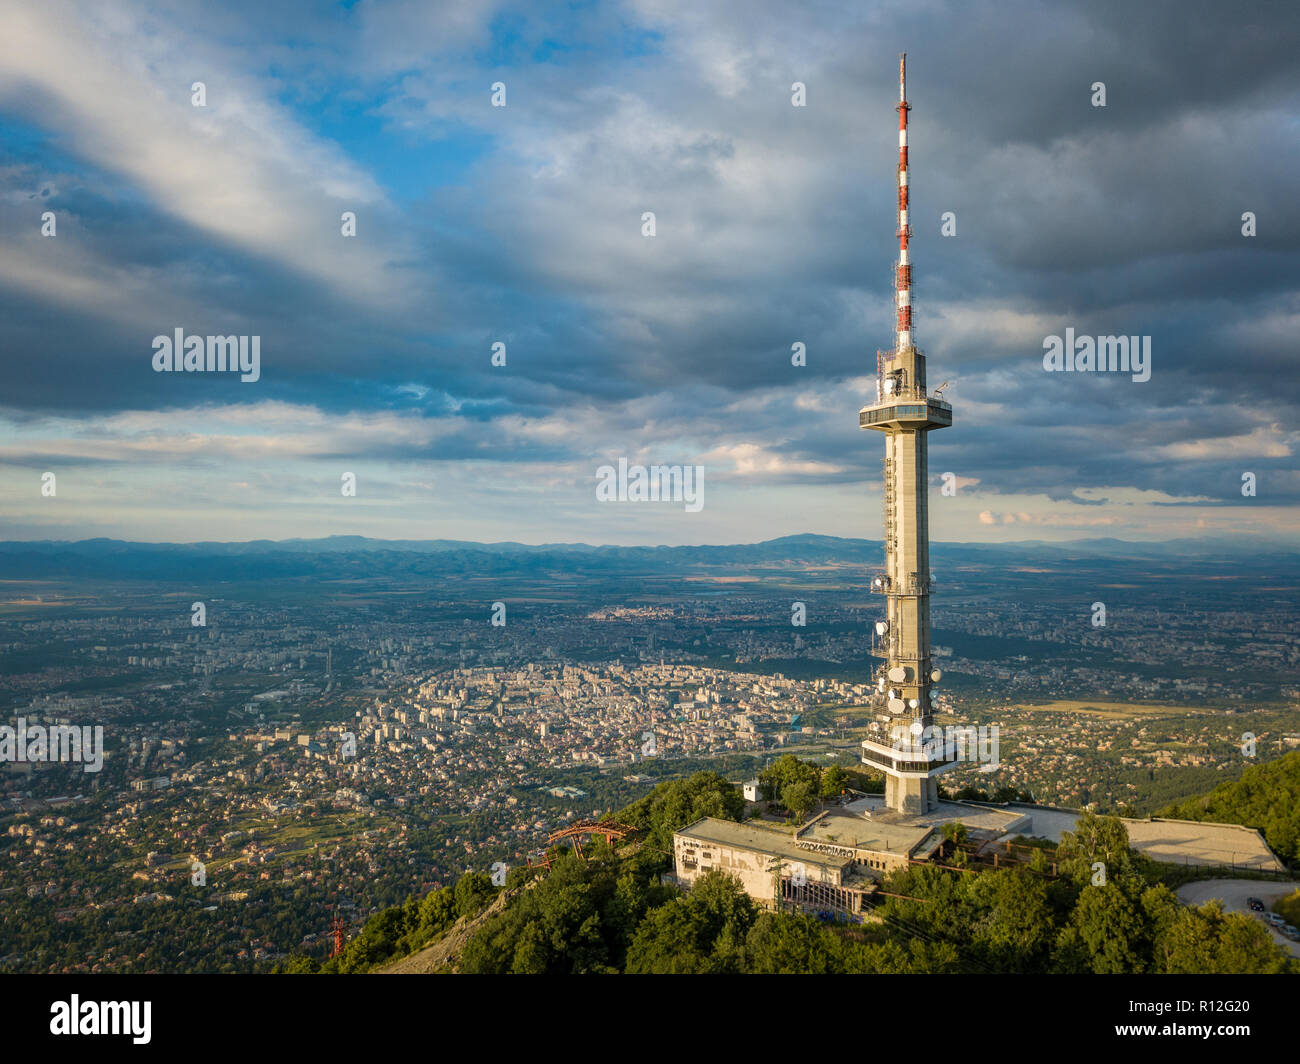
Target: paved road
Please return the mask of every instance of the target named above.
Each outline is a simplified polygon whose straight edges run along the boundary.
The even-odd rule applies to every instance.
[[[1199,905],[1216,898],[1223,902],[1225,911],[1251,914],[1245,900],[1250,896],[1257,897],[1269,907],[1278,899],[1294,892],[1297,888],[1295,883],[1278,883],[1241,879],[1216,879],[1185,884],[1177,890],[1178,899],[1185,904]],[[1274,941],[1286,948],[1292,956],[1300,958],[1300,943],[1293,942],[1275,931],[1271,931]]]

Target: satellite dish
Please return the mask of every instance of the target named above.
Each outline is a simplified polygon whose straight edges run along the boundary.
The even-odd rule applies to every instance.
[[[939,683],[942,678],[942,672],[937,669],[932,671],[930,678],[933,683]]]
[[[918,699],[913,698],[907,702],[909,707],[914,710],[918,708],[920,703]]]
[[[877,621],[875,624],[875,628],[877,635],[883,636],[887,633],[889,626],[887,621]]]
[[[898,683],[904,682],[907,678],[908,674],[908,669],[903,666],[894,666],[888,670],[888,676],[891,681]]]

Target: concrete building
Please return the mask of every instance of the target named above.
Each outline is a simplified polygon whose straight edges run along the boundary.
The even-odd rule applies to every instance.
[[[704,873],[717,869],[737,878],[749,896],[761,905],[774,909],[778,897],[788,894],[790,890],[814,886],[852,912],[861,911],[861,895],[873,889],[873,878],[862,874],[852,857],[821,853],[799,844],[790,830],[752,821],[741,823],[706,817],[674,833],[674,865],[678,882],[689,887]]]
[[[825,811],[795,829],[758,821],[741,823],[705,817],[673,833],[674,873],[681,886],[690,887],[701,875],[715,869],[736,877],[752,899],[769,909],[781,904],[795,908],[861,913],[883,877],[894,870],[936,859],[943,844],[942,825],[956,820],[966,825],[972,839],[994,840],[1027,831],[1031,822],[1027,811],[944,801],[925,814],[900,814],[890,809],[880,796],[865,796]]]

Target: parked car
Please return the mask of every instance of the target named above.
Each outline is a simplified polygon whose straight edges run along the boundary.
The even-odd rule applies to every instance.
[[[1247,900],[1248,908],[1254,912],[1263,912],[1266,910],[1262,900],[1256,897],[1248,897]]]
[[[1274,926],[1279,928],[1283,926],[1289,926],[1284,918],[1276,913],[1268,912],[1263,914],[1263,919]]]

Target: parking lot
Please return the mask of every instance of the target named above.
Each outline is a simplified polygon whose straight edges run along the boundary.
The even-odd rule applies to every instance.
[[[1215,898],[1222,900],[1225,911],[1244,913],[1257,920],[1259,918],[1249,910],[1246,899],[1251,896],[1259,898],[1270,910],[1273,902],[1294,892],[1298,888],[1295,882],[1273,882],[1238,879],[1216,879],[1187,884],[1177,890],[1178,899],[1185,904],[1198,905]],[[1269,928],[1274,941],[1283,946],[1294,957],[1300,958],[1300,943],[1291,941],[1277,931]]]

